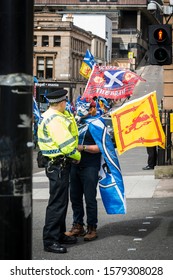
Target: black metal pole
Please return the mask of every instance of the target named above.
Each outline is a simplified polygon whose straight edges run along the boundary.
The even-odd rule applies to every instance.
[[[171,153],[172,143],[171,139],[170,124],[170,115],[171,111],[168,111],[167,114],[167,131],[166,136],[167,134],[166,140],[167,154],[166,161],[167,159],[167,164],[170,165],[171,165]]]
[[[32,164],[32,105],[33,83],[33,10],[34,4],[33,0],[1,0],[0,7],[0,36],[1,40],[0,49],[0,259],[8,260],[10,259],[17,260],[32,259]]]
[[[166,148],[164,149],[159,146],[158,147],[158,152],[157,161],[157,165],[160,166],[165,165],[165,152]],[[159,111],[160,119],[164,133],[166,134],[166,112],[165,110],[161,110]]]

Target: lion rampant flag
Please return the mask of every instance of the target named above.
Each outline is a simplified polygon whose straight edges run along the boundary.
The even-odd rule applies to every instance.
[[[126,151],[132,148],[139,146],[144,146],[148,147],[153,146],[160,146],[161,148],[165,148],[165,136],[160,120],[157,103],[156,92],[154,91],[140,98],[134,100],[125,104],[121,107],[112,112],[111,115],[117,148],[119,155]]]
[[[80,72],[81,75],[87,79],[89,79],[90,75],[92,71],[92,69],[96,62],[95,63],[94,57],[89,50],[87,50],[84,58],[82,62],[82,64],[79,72]]]

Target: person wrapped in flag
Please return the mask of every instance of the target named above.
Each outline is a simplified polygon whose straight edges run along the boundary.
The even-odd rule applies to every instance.
[[[115,153],[115,150],[106,126],[101,116],[97,113],[96,102],[92,100],[83,100],[79,99],[77,103],[77,115],[79,115],[81,120],[79,128],[79,142],[78,149],[81,153],[81,162],[77,165],[72,165],[70,179],[71,184],[70,189],[70,197],[72,205],[73,215],[73,225],[71,230],[65,233],[69,236],[84,236],[84,241],[91,241],[97,238],[97,233],[98,213],[96,197],[98,182],[103,203],[107,213],[110,214],[122,214],[126,213],[125,198],[123,181],[119,164],[118,159]],[[86,203],[86,216],[87,230],[85,233],[84,224],[84,212],[83,195]],[[104,169],[104,172],[99,174],[100,169]]]

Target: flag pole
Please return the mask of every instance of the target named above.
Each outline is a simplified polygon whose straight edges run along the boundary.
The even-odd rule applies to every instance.
[[[32,153],[33,149],[32,136],[32,107],[33,85],[33,14],[34,0],[1,0],[0,17],[1,21],[0,36],[1,40],[0,49],[0,222],[0,260],[26,260],[32,258]]]

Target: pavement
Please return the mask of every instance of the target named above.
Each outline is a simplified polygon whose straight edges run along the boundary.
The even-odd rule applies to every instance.
[[[107,260],[120,260],[149,259],[154,260],[173,259],[172,241],[173,231],[173,178],[169,178],[155,179],[154,170],[142,171],[142,164],[147,158],[147,154],[145,148],[136,148],[125,153],[119,159],[122,171],[125,189],[127,205],[127,214],[123,215],[107,215],[101,199],[99,189],[97,194],[98,208],[98,240],[91,242],[84,242],[82,238],[78,238],[78,244],[67,246],[68,253],[63,255],[44,252],[42,241],[42,229],[44,225],[45,211],[49,194],[48,183],[44,170],[36,171],[33,175],[33,260],[93,260]],[[70,202],[66,220],[67,230],[71,229],[72,221],[72,212]],[[36,166],[35,155],[34,156],[34,166]]]
[[[173,177],[168,178],[164,177],[160,179],[156,179],[158,175],[156,177],[157,169],[162,167],[156,166],[154,170],[149,170],[145,171],[141,169],[146,165],[147,161],[147,153],[145,147],[139,147],[134,149],[129,150],[119,156],[118,156],[121,168],[124,184],[125,188],[126,198],[142,198],[165,197],[173,197]],[[49,193],[48,184],[48,180],[43,169],[38,168],[37,165],[36,158],[37,154],[37,150],[34,150],[33,155],[33,198],[34,200],[38,199],[42,200],[48,199]],[[96,197],[99,199],[101,199],[99,190]]]
[[[173,178],[169,179],[155,179],[155,178],[154,174],[149,174],[147,175],[123,176],[124,185],[125,185],[126,198],[142,198],[163,197],[173,197]],[[48,199],[49,196],[48,181],[47,177],[45,175],[45,171],[40,171],[42,172],[35,173],[33,176],[33,199],[42,200]],[[97,197],[99,199],[101,199],[100,193],[98,190]],[[40,186],[41,183],[41,188]]]

